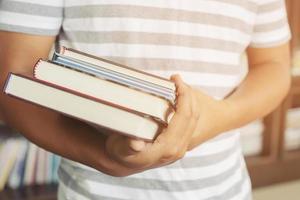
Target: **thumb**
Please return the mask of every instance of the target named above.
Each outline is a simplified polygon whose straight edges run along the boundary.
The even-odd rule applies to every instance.
[[[142,140],[129,138],[127,139],[128,141],[128,145],[132,151],[137,152],[143,151],[144,150],[146,146],[146,142]]]

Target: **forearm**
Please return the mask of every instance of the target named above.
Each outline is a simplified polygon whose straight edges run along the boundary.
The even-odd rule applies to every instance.
[[[95,150],[91,149],[96,146],[95,142],[98,142],[97,147],[101,141],[101,135],[95,133],[96,131],[79,122],[76,122],[47,109],[43,109],[37,106],[26,103],[11,97],[5,96],[2,93],[1,98],[1,109],[6,122],[7,123],[33,142],[46,149],[68,158],[74,160],[96,167],[97,165],[95,157]]]
[[[219,106],[212,106],[215,110],[206,113],[211,116],[204,118],[211,121],[201,121],[201,116],[195,132],[190,149],[213,137],[223,132],[238,128],[254,120],[262,117],[271,112],[275,108],[277,107],[287,94],[290,86],[289,62],[288,57],[282,62],[276,62],[278,61],[252,64],[246,78],[236,91],[227,98],[219,102]]]
[[[1,90],[0,99],[0,108],[6,122],[33,142],[42,147],[65,157],[92,167],[97,169],[105,173],[116,175],[128,174],[127,169],[123,168],[108,157],[104,150],[105,139],[98,131],[83,123],[69,118],[52,111],[16,99],[5,95]],[[9,72],[25,74],[32,76],[33,66],[39,58],[47,58],[55,37],[37,36],[5,32],[0,32],[0,87],[3,88],[7,76]]]
[[[289,90],[290,86],[290,75],[288,67],[282,68],[281,63],[277,63],[268,63],[260,65],[253,67],[244,83],[242,84],[240,88],[228,98],[225,101],[232,105],[231,108],[230,113],[232,113],[230,120],[233,122],[231,126],[233,128],[239,127],[258,118],[262,118],[276,108],[282,101],[287,94]]]
[[[56,113],[21,101],[6,95],[1,90],[0,99],[0,104],[1,112],[4,116],[6,123],[19,131],[32,141],[45,148],[64,156],[78,160],[82,157],[85,158],[84,156],[80,156],[80,152],[76,152],[75,147],[80,147],[85,144],[81,144],[74,138],[69,136],[72,131],[72,126],[67,127],[62,121],[63,117]],[[7,75],[11,72],[25,74],[32,76],[34,63],[40,58],[47,58],[51,47],[54,41],[54,38],[50,37],[31,36],[20,34],[4,32],[0,32],[0,82],[1,88],[3,88]],[[87,148],[77,148],[85,150]],[[76,131],[72,134],[76,135]]]
[[[99,132],[97,130],[86,124],[77,120],[66,117],[48,109],[44,109],[38,106],[29,104],[13,98],[2,95],[0,103],[5,120],[8,124],[16,129],[31,141],[45,149],[72,160],[86,165],[96,169],[104,173],[116,176],[123,176],[135,172],[134,169],[128,169],[110,158],[105,151],[105,144],[106,138]]]

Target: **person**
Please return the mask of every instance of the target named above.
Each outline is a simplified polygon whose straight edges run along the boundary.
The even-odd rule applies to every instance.
[[[81,122],[68,118],[57,113],[1,94],[0,106],[6,122],[18,130],[34,143],[63,157],[59,171],[59,199],[116,199],[161,199],[166,200],[185,199],[194,200],[223,199],[251,199],[251,185],[240,146],[238,128],[271,112],[287,94],[290,85],[289,64],[289,45],[290,33],[287,21],[284,0],[190,0],[139,1],[131,0],[43,0],[2,0],[0,4],[0,74],[2,87],[9,72],[32,75],[32,69],[37,59],[42,58],[46,59],[54,43],[84,51],[117,62],[165,77],[170,77],[176,84],[178,96],[175,114],[167,128],[162,131],[154,142],[147,143],[115,134],[105,136]],[[242,63],[244,53],[248,56],[248,66]]]

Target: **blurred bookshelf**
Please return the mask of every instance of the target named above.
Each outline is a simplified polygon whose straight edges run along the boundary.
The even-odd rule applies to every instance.
[[[52,200],[56,199],[57,184],[58,180],[57,173],[60,157],[41,148],[30,142],[13,130],[8,127],[3,123],[0,123],[0,199],[2,200],[35,199]]]
[[[292,39],[290,44],[291,56],[291,69],[292,81],[291,88],[288,95],[281,105],[274,111],[263,119],[264,128],[261,140],[260,152],[246,157],[246,161],[252,182],[254,188],[297,179],[300,179],[300,99],[300,11],[299,13],[300,4],[300,0],[286,0],[287,9],[292,35]]]

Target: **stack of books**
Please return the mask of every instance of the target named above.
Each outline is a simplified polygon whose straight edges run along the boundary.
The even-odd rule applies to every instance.
[[[82,120],[94,126],[101,127],[102,130],[118,132],[133,137],[140,138],[146,140],[153,140],[156,136],[168,123],[174,113],[174,103],[176,99],[175,84],[170,80],[150,74],[101,58],[71,49],[62,47],[60,52],[55,52],[51,61],[39,60],[34,68],[33,78],[18,74],[11,73],[7,79],[6,85],[3,90],[7,94],[62,113],[69,116]]]

